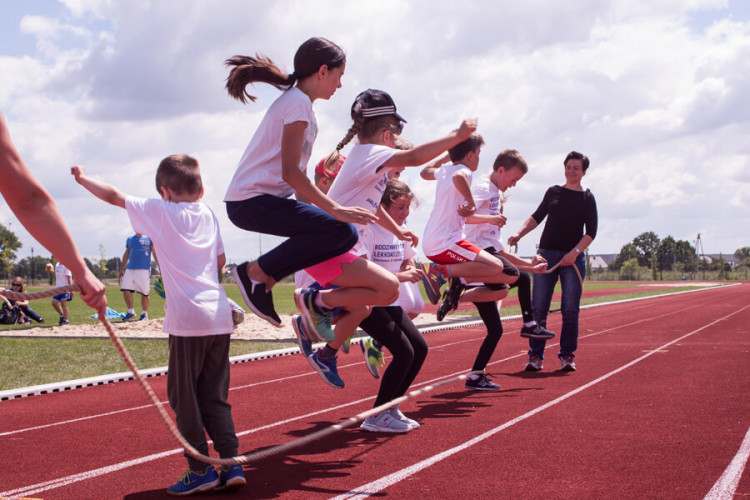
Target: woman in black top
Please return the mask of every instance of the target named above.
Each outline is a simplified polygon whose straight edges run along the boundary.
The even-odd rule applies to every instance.
[[[534,275],[532,295],[533,310],[537,323],[545,327],[552,297],[558,277],[562,288],[561,311],[563,320],[560,335],[560,350],[558,354],[564,371],[572,371],[576,369],[574,361],[578,338],[578,321],[582,285],[572,265],[578,268],[582,279],[585,275],[585,263],[584,252],[596,236],[598,217],[595,199],[590,190],[581,188],[581,180],[589,167],[589,159],[583,154],[573,151],[564,160],[566,181],[564,185],[550,187],[536,211],[524,223],[517,233],[509,239],[509,246],[516,245],[521,238],[534,229],[547,217],[537,252],[548,261],[548,269],[560,262],[560,266],[551,273]],[[529,359],[525,370],[536,371],[541,370],[546,340],[530,339]]]

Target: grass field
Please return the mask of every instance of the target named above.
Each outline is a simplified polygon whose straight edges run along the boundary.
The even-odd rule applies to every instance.
[[[31,338],[2,337],[2,330],[30,327],[2,325],[0,331],[0,390],[4,390],[127,371],[126,367],[109,339]],[[124,340],[124,342],[137,366],[142,369],[166,366],[168,358],[167,340],[139,340]],[[701,286],[691,286],[665,290],[656,290],[645,288],[642,292],[608,295],[584,299],[582,305],[628,299],[701,288]],[[232,342],[230,355],[234,356],[297,345],[292,343],[237,340]],[[274,301],[279,313],[290,314],[294,312],[293,285],[279,285],[274,288]],[[76,324],[98,322],[89,316],[93,313],[77,296],[70,304],[70,315],[71,329]],[[51,306],[49,298],[33,303],[32,307],[52,325],[57,325],[57,316]],[[110,307],[118,311],[125,311],[123,295],[117,287],[108,287],[107,294]],[[585,290],[632,288],[636,283],[586,282]],[[163,317],[164,300],[155,294],[151,294],[150,318]],[[239,291],[234,285],[225,285],[227,294],[239,304],[244,304]],[[501,315],[505,317],[520,314],[520,307],[514,306],[501,308]],[[136,312],[140,311],[139,296],[136,296]],[[552,303],[552,309],[559,307],[559,303]],[[509,296],[517,294],[514,288]]]

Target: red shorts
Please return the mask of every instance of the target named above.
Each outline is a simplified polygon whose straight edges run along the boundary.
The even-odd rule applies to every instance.
[[[307,268],[305,270],[320,286],[324,288],[329,286],[329,283],[342,274],[341,264],[346,263],[351,263],[360,257],[351,251]]]
[[[428,259],[438,264],[449,264],[465,262],[471,262],[475,260],[477,256],[482,250],[473,244],[465,240],[462,240],[453,244],[447,249],[439,254],[431,256],[427,256]]]

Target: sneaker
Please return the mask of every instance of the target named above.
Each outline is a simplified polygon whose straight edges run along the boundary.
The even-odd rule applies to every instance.
[[[390,408],[389,411],[392,417],[405,423],[409,426],[412,430],[420,427],[420,425],[417,421],[405,416],[400,410],[398,405]]]
[[[576,371],[576,366],[574,360],[574,355],[563,355],[559,356],[561,363],[561,371]]]
[[[366,418],[360,427],[361,429],[372,432],[405,433],[409,432],[411,428],[408,424],[394,417],[388,409]]]
[[[351,343],[354,333],[351,334],[344,342],[341,346],[341,348],[340,348],[344,354],[349,354],[350,350]]]
[[[483,391],[495,391],[500,389],[499,385],[491,381],[486,375],[482,374],[477,377],[476,379],[468,378],[465,383],[465,388],[470,390]]]
[[[554,333],[541,326],[541,325],[536,324],[533,326],[523,326],[520,333],[520,336],[528,338],[539,339],[550,339],[555,337]]]
[[[235,302],[231,299],[228,298],[229,305],[230,305],[232,320],[235,327],[242,323],[244,321],[246,312]]]
[[[296,289],[294,295],[296,305],[307,325],[309,333],[326,342],[334,340],[335,336],[331,325],[331,321],[333,316],[332,311],[328,310],[321,311],[314,303],[318,291],[310,288]]]
[[[244,300],[249,308],[257,315],[277,327],[281,327],[281,320],[275,310],[273,304],[272,293],[267,290],[264,283],[252,283],[246,272],[248,262],[244,262],[233,269],[232,272]]]
[[[443,301],[438,308],[437,315],[437,320],[442,321],[449,312],[457,309],[460,297],[465,287],[459,278],[451,278],[449,281],[449,286],[443,295]]]
[[[526,371],[539,371],[543,369],[543,360],[541,356],[535,355],[530,355],[527,364],[525,368]]]
[[[167,488],[167,494],[175,496],[185,496],[214,489],[220,482],[219,476],[213,466],[208,466],[202,475],[192,470],[188,470],[180,476],[178,482]]]
[[[59,321],[59,326],[65,326],[70,324],[68,319],[67,318],[61,317]]]
[[[292,318],[292,325],[296,335],[301,354],[302,352],[307,357],[311,356],[313,353],[312,341],[310,339],[306,329],[305,324],[300,315],[294,315]]]
[[[234,491],[245,485],[247,481],[244,476],[242,465],[238,464],[236,464],[229,466],[223,466],[218,469],[220,484],[214,488],[214,491]]]
[[[380,366],[384,365],[384,354],[380,345],[375,340],[370,337],[367,337],[359,344],[365,357],[366,365],[371,375],[376,379],[380,377],[380,373],[379,372]]]
[[[148,320],[148,316],[146,312],[142,312],[142,313],[139,318],[138,321]]]
[[[322,358],[319,356],[320,350],[308,357],[309,362],[315,370],[327,384],[335,388],[344,389],[345,384],[338,374],[337,369],[337,357],[329,358]]]
[[[430,263],[424,270],[424,274],[422,277],[422,282],[427,296],[429,300],[433,305],[437,304],[440,298],[440,288],[446,281],[443,275],[436,269],[436,265],[434,263]]]
[[[133,313],[128,312],[122,317],[122,321],[131,321],[134,317],[135,319],[135,314]]]

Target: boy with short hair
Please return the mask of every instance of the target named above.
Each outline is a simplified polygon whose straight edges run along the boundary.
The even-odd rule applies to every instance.
[[[229,404],[227,400],[229,387],[229,341],[233,328],[231,310],[224,290],[218,281],[218,269],[222,269],[226,261],[217,218],[200,200],[204,192],[198,162],[187,155],[173,155],[163,159],[157,170],[155,185],[162,199],[144,199],[125,195],[112,186],[87,177],[82,167],[76,166],[70,169],[77,182],[103,201],[126,209],[134,230],[139,233],[149,234],[158,250],[164,285],[169,297],[169,306],[166,310],[163,331],[169,334],[168,400],[175,413],[178,429],[190,444],[203,455],[208,455],[207,432],[222,459],[237,456],[239,444]],[[225,490],[236,489],[246,484],[241,464],[217,468],[186,455],[189,467],[178,482],[167,489],[168,494],[180,496],[211,490]]]
[[[67,302],[73,299],[73,292],[66,292],[52,297],[52,306],[59,315],[59,326],[64,326],[69,325],[69,315]],[[62,263],[58,261],[55,266],[54,270],[55,278],[55,288],[71,285],[72,283],[72,274]]]

